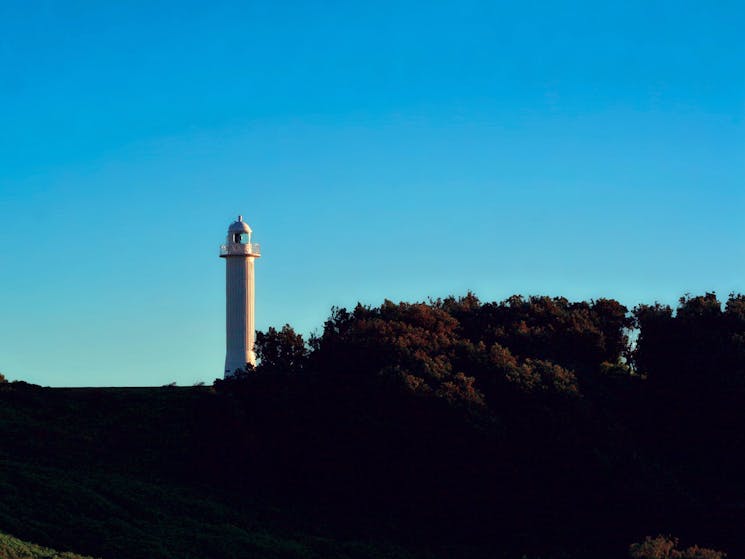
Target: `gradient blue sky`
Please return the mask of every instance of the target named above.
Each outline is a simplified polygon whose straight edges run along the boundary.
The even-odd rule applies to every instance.
[[[224,356],[224,262],[216,255],[227,226],[239,212],[246,216],[265,255],[257,264],[257,327],[290,323],[305,333],[321,326],[332,305],[423,299],[474,290],[482,299],[496,300],[515,293],[561,295],[574,299],[610,296],[630,305],[657,300],[671,304],[684,293],[745,291],[745,5],[742,1],[512,2],[85,2],[0,0],[0,370],[9,377],[47,385],[154,385],[212,380],[221,373]]]

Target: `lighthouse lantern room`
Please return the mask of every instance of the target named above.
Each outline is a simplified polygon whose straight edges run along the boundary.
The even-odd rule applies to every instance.
[[[230,225],[225,243],[220,246],[220,257],[226,259],[226,355],[224,373],[225,378],[234,375],[236,371],[245,371],[247,364],[255,365],[254,343],[255,339],[254,306],[255,295],[254,272],[254,261],[261,256],[259,244],[252,242],[252,231],[241,215]]]

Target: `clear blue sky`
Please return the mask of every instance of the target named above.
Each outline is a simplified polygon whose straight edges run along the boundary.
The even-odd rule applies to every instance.
[[[474,290],[482,299],[499,300],[514,293],[561,295],[574,299],[611,296],[630,306],[657,300],[672,304],[682,293],[745,291],[745,5],[742,1],[514,2],[180,2],[0,1],[0,370],[9,377],[47,385],[154,385],[212,380],[221,373],[224,356],[224,262],[216,255],[227,226],[239,212],[246,216],[265,255],[257,264],[257,324],[260,329],[289,322],[304,333],[321,326],[332,305],[423,299]]]

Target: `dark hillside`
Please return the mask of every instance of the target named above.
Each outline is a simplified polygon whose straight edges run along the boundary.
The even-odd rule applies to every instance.
[[[254,501],[225,492],[236,485],[224,479],[237,469],[234,456],[220,440],[219,429],[236,429],[236,416],[210,388],[52,389],[12,384],[0,389],[0,525],[3,531],[33,542],[102,557],[152,558],[270,557],[411,557],[389,546],[350,541],[342,542],[311,534],[302,514],[261,503],[259,493]]]
[[[727,550],[735,557],[745,552],[741,531],[745,498],[745,437],[737,426],[745,423],[745,323],[741,318],[742,298],[732,296],[723,309],[713,296],[683,299],[677,312],[657,305],[629,311],[612,299],[574,303],[561,298],[511,298],[501,303],[484,303],[472,295],[411,305],[387,303],[378,308],[334,309],[322,332],[307,343],[288,326],[257,335],[260,367],[212,387],[128,389],[44,389],[18,383],[0,385],[0,530],[43,545],[101,557],[598,557],[629,557],[629,544],[655,534],[678,534],[686,546],[696,543]],[[673,546],[672,540],[651,540],[633,557],[655,559],[651,548]],[[631,347],[627,334],[638,327],[638,345]]]

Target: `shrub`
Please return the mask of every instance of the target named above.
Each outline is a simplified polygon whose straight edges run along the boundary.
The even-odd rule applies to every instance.
[[[629,549],[629,554],[632,559],[724,559],[727,555],[722,552],[696,546],[694,546],[684,549],[678,549],[679,542],[677,538],[668,536],[659,535],[655,537],[646,537],[643,542],[632,544]]]

